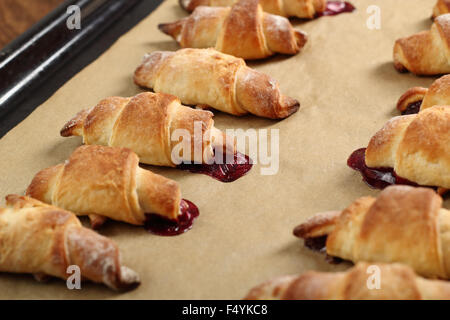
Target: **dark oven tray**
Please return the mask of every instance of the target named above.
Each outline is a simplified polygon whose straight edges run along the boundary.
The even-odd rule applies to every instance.
[[[115,41],[149,14],[160,4],[163,0],[67,0],[27,31],[0,51],[0,138],[12,128],[24,119],[37,107],[47,99],[60,87],[84,67],[93,61],[111,46]],[[81,29],[68,30],[66,23],[67,19],[72,15],[67,13],[67,8],[72,5],[77,5],[81,10]]]

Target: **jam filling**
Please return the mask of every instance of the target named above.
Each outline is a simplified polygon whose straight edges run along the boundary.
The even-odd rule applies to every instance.
[[[180,214],[177,220],[171,220],[160,216],[156,214],[146,214],[146,220],[144,226],[147,231],[154,234],[162,236],[174,236],[182,234],[186,232],[192,228],[193,222],[199,215],[199,211],[196,205],[186,199],[182,199],[180,203]]]
[[[326,8],[324,12],[320,13],[317,14],[316,17],[327,16],[332,16],[337,15],[343,13],[349,13],[353,12],[356,8],[350,3],[345,1],[327,1]]]
[[[234,153],[234,159],[233,163],[227,163],[219,164],[215,163],[211,164],[185,164],[183,163],[177,166],[177,168],[194,173],[198,173],[207,175],[219,181],[224,182],[232,182],[240,178],[246,174],[250,171],[253,165],[251,159],[246,155],[239,152]]]
[[[409,104],[406,109],[401,112],[402,115],[416,114],[419,113],[421,107],[422,101],[423,100],[419,100],[419,101]]]
[[[351,168],[360,172],[363,178],[363,181],[367,183],[371,187],[377,189],[383,189],[390,185],[398,184],[403,185],[420,186],[415,183],[404,178],[398,176],[392,168],[373,168],[367,167],[365,160],[365,152],[366,148],[362,148],[353,152],[349,158],[348,157],[347,165]]]
[[[309,238],[308,238],[304,240],[304,245],[308,248],[314,251],[317,251],[322,253],[326,253],[326,247],[327,235],[319,237]],[[326,255],[326,261],[331,264],[337,264],[342,263],[343,259],[336,257],[331,256],[327,254]]]

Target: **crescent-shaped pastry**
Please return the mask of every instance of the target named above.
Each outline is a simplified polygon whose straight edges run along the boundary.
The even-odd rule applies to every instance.
[[[428,188],[416,188],[408,186],[391,186],[382,191],[376,199],[372,197],[364,197],[357,200],[341,212],[328,212],[316,215],[297,227],[294,231],[295,235],[304,239],[316,239],[326,236],[326,251],[328,255],[355,262],[399,262],[410,266],[418,273],[424,276],[433,278],[450,279],[450,211],[442,208],[442,198],[432,190]]]
[[[43,203],[32,198],[9,194],[6,198],[6,207],[0,209],[0,271],[15,273],[34,273],[37,279],[50,276],[66,279],[71,275],[67,270],[69,266],[74,265],[79,267],[82,278],[98,283],[103,283],[109,287],[118,290],[132,289],[139,284],[139,277],[133,270],[121,265],[119,249],[113,241],[100,235],[93,231],[83,227],[77,217],[72,213]]]
[[[252,289],[244,299],[251,300],[450,300],[450,285],[447,281],[425,279],[416,275],[412,269],[402,264],[376,264],[358,263],[356,266],[344,272],[328,273],[324,272],[310,271],[298,276],[284,276],[266,282]],[[375,280],[375,276],[379,278],[379,283]]]
[[[426,109],[417,114],[394,117],[379,131],[372,137],[365,152],[365,158],[355,168],[353,158],[361,149],[352,154],[348,162],[351,167],[362,172],[373,170],[380,170],[381,179],[386,179],[388,171],[392,169],[395,177],[402,180],[406,179],[413,183],[423,186],[432,186],[450,190],[450,106],[435,106]]]
[[[438,0],[433,10],[433,14],[432,17],[435,18],[441,15],[445,14],[450,13],[450,0]]]
[[[143,62],[137,69],[134,76],[135,84],[152,89],[156,92],[164,92],[179,97],[182,103],[190,105],[207,105],[218,110],[235,115],[243,115],[249,113],[263,117],[275,119],[285,118],[298,110],[300,105],[298,101],[294,99],[281,94],[278,83],[269,76],[247,67],[243,59],[224,54],[212,49],[181,49],[175,52],[159,51],[146,55]]]
[[[403,113],[401,114],[407,114],[416,113],[422,110],[438,105],[450,105],[450,75],[446,75],[436,80],[429,88],[415,87],[411,88],[404,93],[400,98],[397,104],[397,109]]]
[[[61,129],[61,135],[65,137],[72,136],[82,136],[85,144],[99,145],[128,148],[134,151],[139,157],[140,162],[147,164],[173,167],[183,162],[207,162],[214,158],[215,147],[223,149],[231,154],[235,152],[235,138],[228,138],[219,130],[214,127],[213,113],[207,111],[195,109],[181,105],[179,99],[171,95],[160,93],[147,93],[139,94],[132,98],[111,97],[103,100],[93,108],[81,111]],[[172,154],[179,142],[177,132],[181,134],[187,134],[190,151],[182,154]],[[201,159],[195,159],[195,149],[200,150]]]
[[[445,14],[436,18],[432,26],[430,31],[421,32],[408,37],[397,40],[394,47],[394,65],[397,70],[401,72],[409,71],[418,75],[431,75],[446,74],[450,73],[450,14]]]
[[[154,213],[171,220],[176,220],[180,214],[181,194],[179,186],[176,182],[139,167],[139,160],[137,154],[126,148],[117,148],[94,145],[79,146],[66,162],[43,170],[36,175],[26,191],[27,195],[44,202],[73,212],[79,215],[88,215],[92,218],[105,217],[137,225],[143,225],[146,219],[146,213]]]
[[[295,17],[313,19],[316,15],[325,11],[326,7],[326,0],[259,0],[260,3],[264,11],[270,13],[286,17]],[[179,0],[181,7],[190,12],[199,6],[203,6],[224,7],[231,6],[239,0]]]
[[[245,59],[262,59],[278,53],[292,55],[297,54],[307,41],[306,34],[294,29],[287,18],[262,12],[258,0],[242,0],[230,7],[197,7],[192,14],[188,17],[172,23],[159,24],[159,29],[172,37],[184,48],[214,48],[221,52]]]

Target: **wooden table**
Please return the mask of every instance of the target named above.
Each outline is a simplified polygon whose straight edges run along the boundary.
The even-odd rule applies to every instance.
[[[29,28],[52,10],[65,1],[63,0],[0,0],[0,49],[17,37]]]

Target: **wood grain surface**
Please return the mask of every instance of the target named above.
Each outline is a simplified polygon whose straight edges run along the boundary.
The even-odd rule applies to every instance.
[[[52,10],[65,1],[63,0],[0,0],[0,49],[2,48],[21,34],[41,19]]]

